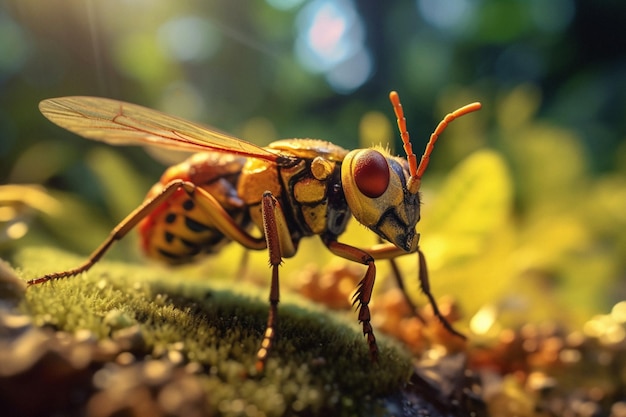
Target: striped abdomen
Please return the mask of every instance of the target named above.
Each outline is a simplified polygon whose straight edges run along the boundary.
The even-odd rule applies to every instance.
[[[199,254],[216,252],[221,246],[230,240],[217,230],[212,222],[197,205],[194,198],[180,188],[174,195],[156,209],[141,222],[139,227],[144,251],[149,257],[171,263],[186,263]],[[183,162],[167,169],[159,182],[153,186],[146,197],[148,199],[159,193],[172,180],[180,179],[194,183],[197,187],[205,189],[214,197],[242,228],[246,228],[250,222],[245,204],[237,195],[237,183],[246,158],[228,154],[207,152],[195,154]]]

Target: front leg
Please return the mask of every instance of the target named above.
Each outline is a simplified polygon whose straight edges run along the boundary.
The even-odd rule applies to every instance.
[[[395,261],[396,257],[410,254],[414,252],[407,252],[387,242],[375,245],[365,250],[361,249],[353,248],[368,253],[375,259],[388,259],[391,264],[393,274],[397,284],[401,291],[405,300],[415,315],[420,321],[424,321],[408,294],[405,287],[403,278]],[[430,286],[427,266],[424,254],[418,246],[415,251],[417,252],[419,265],[419,281],[422,292],[426,295],[435,315],[448,332],[464,340],[468,338],[455,329],[440,311],[436,301],[431,291]]]
[[[367,270],[356,291],[353,304],[358,304],[359,313],[358,314],[359,321],[363,327],[363,333],[367,339],[368,344],[372,360],[376,362],[378,359],[378,349],[375,336],[370,322],[371,318],[369,307],[370,302],[376,275],[376,269],[373,257],[367,252],[363,250],[337,241],[333,239],[324,239],[324,243],[331,252],[336,255],[354,262],[357,262],[367,266]]]
[[[279,301],[279,277],[278,268],[282,262],[282,256],[291,256],[295,251],[295,247],[291,238],[285,217],[279,202],[268,190],[263,194],[261,207],[264,230],[265,237],[269,254],[269,262],[272,269],[272,274],[269,299],[270,303],[270,308],[264,337],[257,355],[256,369],[259,373],[264,369],[267,358],[274,342],[277,319],[277,308]]]

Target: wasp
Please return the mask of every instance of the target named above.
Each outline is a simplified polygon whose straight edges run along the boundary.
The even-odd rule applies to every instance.
[[[328,141],[309,139],[278,140],[263,148],[217,130],[137,105],[111,99],[81,96],[54,98],[41,101],[39,107],[44,116],[57,125],[86,138],[115,145],[145,145],[195,152],[187,160],[166,170],[158,183],[151,188],[144,202],[116,226],[100,246],[78,267],[27,281],[31,285],[78,275],[88,270],[104,255],[114,242],[124,237],[132,229],[138,226],[144,251],[149,257],[172,263],[187,262],[203,254],[217,253],[222,245],[233,241],[250,250],[268,250],[271,271],[268,318],[263,338],[256,357],[256,369],[263,369],[275,339],[279,298],[279,264],[294,255],[302,238],[317,235],[328,249],[337,256],[366,266],[366,271],[355,292],[353,300],[372,359],[377,360],[378,349],[372,325],[369,307],[376,276],[375,259],[391,260],[396,280],[410,306],[417,312],[405,289],[394,258],[405,255],[418,254],[420,287],[432,306],[435,315],[450,333],[465,339],[441,314],[430,289],[425,257],[418,244],[419,240],[416,225],[420,219],[420,183],[436,140],[450,122],[481,107],[480,103],[472,103],[445,116],[432,134],[419,164],[412,148],[401,103],[397,93],[393,91],[389,94],[407,158],[394,156],[380,147],[348,151]],[[338,241],[351,216],[378,235],[380,243],[364,249]]]

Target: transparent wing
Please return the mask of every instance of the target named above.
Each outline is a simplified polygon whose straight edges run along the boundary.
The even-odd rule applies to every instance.
[[[86,138],[104,142],[115,145],[148,145],[195,152],[208,151],[220,151],[275,161],[286,158],[280,154],[234,137],[214,129],[154,110],[137,105],[111,99],[83,96],[74,96],[42,100],[38,106],[43,115],[57,125]]]

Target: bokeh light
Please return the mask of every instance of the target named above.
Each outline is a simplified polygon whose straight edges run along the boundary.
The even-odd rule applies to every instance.
[[[529,2],[530,7],[529,10],[532,18],[537,27],[547,32],[557,33],[566,29],[571,23],[574,17],[576,10],[575,2],[572,0],[554,0],[547,2],[540,0],[533,0]]]
[[[440,29],[446,31],[458,32],[475,20],[474,12],[476,8],[476,4],[468,0],[417,0],[417,6],[420,13],[427,22]]]
[[[5,78],[21,69],[28,57],[30,48],[24,33],[19,25],[13,21],[7,16],[0,14],[0,81]]]
[[[356,89],[367,80],[372,70],[372,64],[364,42],[364,28],[351,0],[332,1],[328,0],[316,0],[306,5],[299,13],[297,22],[298,34],[296,42],[296,54],[301,63],[310,71],[324,73],[330,85],[335,91],[346,93]]]
[[[293,9],[297,7],[302,4],[305,0],[266,0],[267,3],[271,6],[277,9],[282,10],[288,10]]]
[[[203,61],[215,54],[220,46],[220,34],[209,21],[195,16],[185,16],[168,21],[159,28],[158,34],[159,42],[171,57],[179,61]]]

